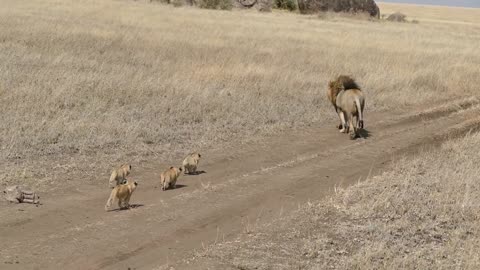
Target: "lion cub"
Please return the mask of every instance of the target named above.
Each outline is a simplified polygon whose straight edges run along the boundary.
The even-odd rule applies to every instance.
[[[197,169],[201,156],[199,153],[195,152],[188,155],[184,160],[182,166],[185,175],[186,174],[196,174]]]
[[[177,180],[180,175],[182,171],[182,168],[172,167],[170,167],[170,168],[162,173],[160,177],[160,181],[163,192],[164,191],[170,187],[175,188]]]
[[[121,184],[127,183],[126,182],[126,178],[130,173],[132,166],[128,164],[123,164],[118,168],[114,169],[111,174],[109,182],[109,187],[113,189],[115,187]]]
[[[108,211],[116,197],[118,200],[118,205],[120,209],[128,209],[130,206],[129,202],[132,194],[135,190],[138,184],[137,182],[133,181],[128,181],[124,184],[121,184],[114,187],[108,200],[105,206],[105,210]]]

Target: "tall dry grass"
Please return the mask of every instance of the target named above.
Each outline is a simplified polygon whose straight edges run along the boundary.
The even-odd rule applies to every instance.
[[[411,159],[406,158],[396,162],[392,170],[351,187],[339,191],[330,199],[305,205],[296,213],[275,222],[275,226],[265,226],[256,230],[253,236],[246,236],[242,239],[208,248],[203,257],[213,267],[209,269],[472,269],[480,269],[480,188],[478,181],[480,154],[480,134],[477,133],[464,138],[444,143],[441,148],[434,151],[426,151]]]
[[[367,93],[367,111],[396,108],[454,98],[458,96],[477,94],[475,86],[480,85],[478,42],[480,31],[476,26],[434,24],[400,25],[336,18],[322,20],[314,16],[280,13],[265,14],[246,11],[214,11],[172,7],[159,4],[135,1],[53,0],[35,0],[27,1],[3,0],[0,6],[0,114],[2,118],[0,129],[0,184],[23,182],[51,188],[80,177],[89,183],[104,182],[93,175],[100,170],[107,178],[110,167],[122,161],[136,162],[161,157],[172,159],[192,150],[236,140],[242,140],[284,129],[320,123],[335,117],[324,95],[326,82],[338,73],[354,74]]]

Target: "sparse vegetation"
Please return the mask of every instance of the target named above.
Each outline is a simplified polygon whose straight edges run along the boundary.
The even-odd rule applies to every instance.
[[[184,1],[182,0],[171,0],[171,4],[175,7],[180,7],[184,5]]]
[[[404,14],[400,12],[396,12],[387,16],[384,14],[382,15],[382,19],[392,22],[406,23],[409,22],[414,24],[418,24],[421,22],[415,19],[410,21],[408,20],[407,19],[407,15]]]
[[[432,102],[477,93],[473,85],[479,85],[479,55],[475,53],[477,37],[474,26],[452,23],[423,23],[417,26],[380,24],[339,17],[332,20],[320,20],[301,15],[280,13],[223,12],[195,9],[176,9],[170,6],[128,1],[101,1],[94,4],[81,0],[59,2],[34,0],[26,2],[5,0],[0,7],[0,113],[3,117],[0,132],[0,185],[24,183],[37,189],[58,187],[81,174],[85,182],[95,183],[100,180],[90,176],[102,172],[107,180],[112,165],[127,161],[132,163],[159,158],[182,157],[188,149],[200,149],[234,140],[246,140],[288,128],[296,128],[336,118],[325,96],[326,83],[334,76],[343,73],[354,75],[368,94],[367,112]]]
[[[272,11],[273,1],[271,0],[259,0],[258,5],[258,10],[261,12],[270,12]]]
[[[406,15],[402,13],[398,12],[394,12],[396,13],[391,14],[386,18],[388,21],[397,22],[406,22]]]
[[[412,159],[405,158],[396,162],[392,170],[357,185],[337,192],[331,199],[306,205],[294,215],[275,221],[275,226],[257,227],[254,232],[238,241],[219,244],[204,255],[205,259],[221,264],[223,269],[272,269],[267,266],[279,269],[473,269],[480,268],[480,218],[479,212],[480,188],[477,184],[480,146],[480,133],[446,143],[438,150],[424,152]]]
[[[175,1],[167,0],[152,0],[149,2],[157,2],[165,4],[169,4],[173,3],[171,4],[175,3]]]
[[[468,27],[474,27],[479,24],[478,9],[470,8],[435,6],[423,6],[403,4],[399,5],[393,3],[379,2],[379,5],[383,14],[391,14],[395,12],[400,12],[407,15],[411,18],[425,22],[437,24],[461,24],[468,25]]]
[[[314,14],[320,12],[338,12],[354,14],[360,13],[364,13],[368,14],[373,17],[379,18],[380,14],[380,10],[374,0],[299,0],[298,3],[298,7],[301,13],[308,14]]]
[[[384,14],[382,14],[382,19],[384,19],[388,21],[393,22],[405,23],[409,22],[413,24],[419,24],[419,21],[416,19],[410,20],[412,21],[407,20],[407,15],[404,14],[400,12],[395,12],[387,16]]]
[[[282,9],[286,9],[290,11],[296,10],[298,7],[296,0],[275,0],[276,8]]]
[[[230,0],[199,0],[198,3],[199,8],[212,9],[231,10],[233,6],[232,1]]]

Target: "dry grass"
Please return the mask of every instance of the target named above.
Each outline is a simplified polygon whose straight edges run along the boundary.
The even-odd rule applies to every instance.
[[[480,18],[479,20],[480,9],[470,8],[424,5],[404,4],[380,2],[376,2],[381,9],[381,13],[386,15],[398,12],[405,13],[408,17],[408,19],[416,19],[422,22],[441,23],[465,24],[476,25],[478,32],[478,27],[480,27]]]
[[[480,55],[476,46],[480,32],[479,27],[451,24],[396,25],[338,18],[320,20],[316,17],[278,12],[267,14],[245,11],[214,11],[166,6],[161,4],[133,1],[55,0],[36,0],[26,1],[4,0],[0,6],[0,112],[2,119],[0,130],[0,184],[21,182],[51,188],[81,177],[88,183],[106,183],[110,168],[124,161],[135,163],[154,158],[178,158],[193,150],[240,139],[244,140],[283,129],[315,124],[335,117],[324,93],[327,81],[335,75],[345,73],[354,75],[367,92],[367,111],[389,109],[478,93],[475,86],[480,85],[479,71]],[[94,178],[96,172],[101,172],[104,179]]]
[[[255,236],[244,236],[243,240],[230,243],[224,243],[209,251],[205,257],[213,266],[217,263],[223,264],[222,268],[214,267],[210,269],[476,269],[480,269],[480,188],[477,184],[480,158],[480,134],[474,134],[461,139],[445,143],[441,148],[431,152],[425,151],[414,158],[398,160],[390,171],[349,188],[339,191],[331,199],[316,203],[309,204],[293,215],[275,222],[275,226],[266,226],[257,230]]]

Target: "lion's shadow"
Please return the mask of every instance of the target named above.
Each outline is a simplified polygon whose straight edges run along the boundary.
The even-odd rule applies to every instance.
[[[366,139],[370,137],[372,137],[372,132],[371,132],[366,129],[359,129],[357,132],[357,138],[361,138]]]
[[[169,187],[171,188],[166,189],[169,190],[173,190],[182,188],[187,187],[187,185],[181,184],[177,184],[176,183],[175,188]],[[160,188],[161,190],[161,186],[154,186],[155,189]]]
[[[191,175],[191,176],[195,175],[199,175],[207,173],[207,172],[203,170],[201,171],[197,171],[194,173],[188,173],[184,175]]]

